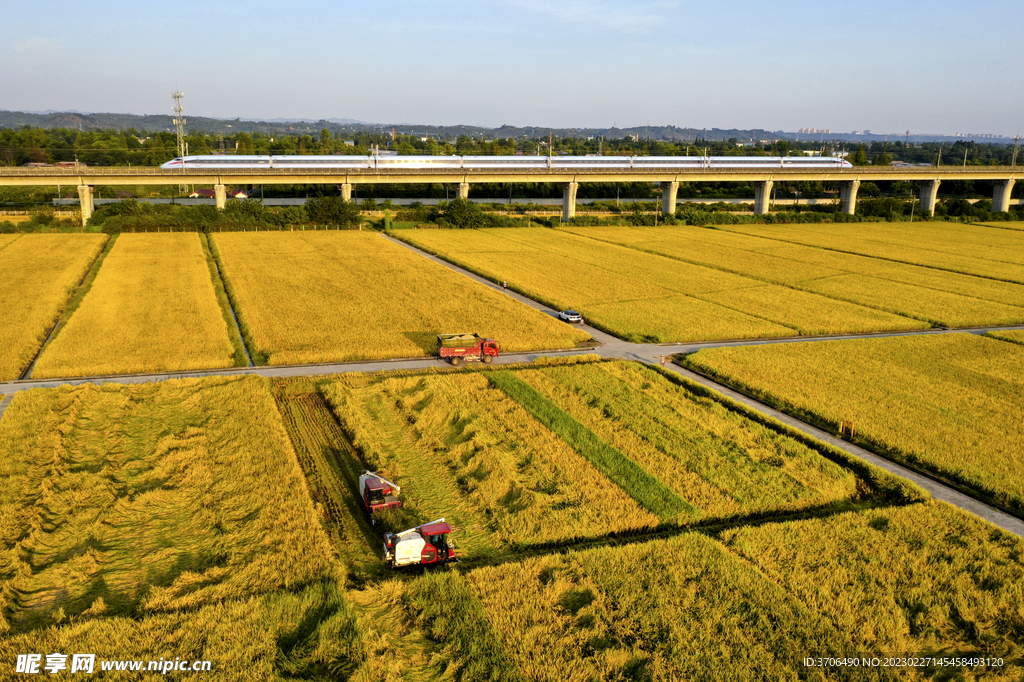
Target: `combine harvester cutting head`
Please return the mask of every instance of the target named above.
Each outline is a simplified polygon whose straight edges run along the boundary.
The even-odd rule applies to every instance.
[[[375,523],[373,513],[387,509],[397,509],[402,505],[398,498],[401,488],[374,472],[364,471],[359,478],[359,492],[365,509],[370,516],[371,522]]]
[[[397,568],[412,566],[434,566],[457,561],[454,549],[448,542],[448,535],[453,528],[442,518],[413,529],[394,534],[388,533],[384,535],[384,553],[383,560],[388,567]]]

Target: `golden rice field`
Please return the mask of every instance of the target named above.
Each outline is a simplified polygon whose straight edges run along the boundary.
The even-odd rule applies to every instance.
[[[416,626],[443,647],[429,659],[429,669],[434,675],[446,670],[457,679],[535,680],[542,681],[583,680],[825,680],[825,676],[801,667],[802,656],[851,655],[857,647],[850,637],[711,539],[694,533],[672,539],[546,556],[468,572],[432,574],[405,584],[403,599]],[[826,679],[896,680],[896,675],[884,669],[869,673],[839,668]]]
[[[0,507],[2,552],[0,630],[19,631],[87,613],[117,615],[175,610],[299,585],[331,575],[331,553],[306,491],[306,484],[278,414],[266,380],[250,377],[123,385],[82,385],[19,393],[0,422]]]
[[[823,617],[867,650],[896,653],[925,652],[937,656],[994,656],[1008,661],[1005,669],[977,677],[988,680],[1018,680],[1024,648],[1024,542],[1019,537],[998,531],[979,519],[938,502],[843,514],[825,519],[814,519],[729,529],[719,537],[724,544],[811,611]]]
[[[694,509],[693,520],[713,518],[721,519],[768,512],[783,512],[825,505],[857,497],[857,477],[808,447],[729,410],[713,399],[693,394],[655,370],[637,363],[603,362],[520,371],[516,374],[599,436],[603,441],[617,448],[674,491]]]
[[[234,364],[233,350],[226,322],[216,298],[214,287],[198,235],[194,233],[122,234],[117,239],[80,306],[45,348],[32,374],[33,378],[89,376],[230,367]]]
[[[29,234],[25,235],[0,235],[0,380],[16,380],[27,369],[66,305],[72,293],[104,246],[106,235],[84,234]]]
[[[566,231],[536,228],[463,231],[459,230],[401,230],[396,236],[492,279],[505,282],[522,293],[558,308],[577,308],[591,322],[630,340],[658,342],[803,335],[928,327],[925,322],[726,271],[584,237]]]
[[[713,400],[693,394],[654,371],[630,362],[562,364],[514,371],[513,375],[539,393],[540,406],[524,403],[484,372],[368,377],[345,376],[326,385],[324,393],[369,468],[384,472],[403,489],[403,512],[421,521],[444,516],[457,527],[457,538],[470,556],[482,556],[520,546],[557,543],[655,527],[661,521],[675,524],[822,508],[860,498],[863,485],[854,474],[804,445],[733,412]],[[575,432],[563,432],[541,420],[543,410],[562,411],[578,424]],[[665,486],[664,502],[652,498],[643,486]],[[606,446],[615,450],[605,460],[593,450]]]
[[[834,341],[737,348],[706,349],[686,358],[686,363],[836,429],[842,421],[852,421],[857,435],[892,456],[963,484],[1004,505],[1024,510],[1024,415],[1024,346],[970,334],[945,335]]]
[[[251,377],[179,380],[148,384],[63,387],[19,393],[0,422],[0,657],[5,666],[20,652],[91,651],[103,658],[198,658],[214,660],[219,679],[269,679],[272,670],[326,668],[331,661],[341,667],[352,653],[351,616],[342,590],[344,579],[275,406],[268,380]]]
[[[722,230],[744,234],[761,236],[783,241],[914,264],[1024,284],[1024,256],[1021,248],[1024,243],[1024,236],[1018,231],[975,225],[934,222],[915,223],[859,223],[776,225],[738,225],[720,226]]]
[[[769,522],[726,529],[716,538],[690,532],[669,539],[551,554],[460,572],[437,572],[411,580],[383,582],[354,596],[367,640],[363,662],[353,679],[372,680],[403,671],[471,680],[662,679],[709,680],[908,680],[941,679],[1010,681],[1019,679],[1024,626],[1024,541],[940,502],[872,509],[781,523]],[[871,657],[896,656],[983,657],[1002,660],[1000,666],[909,669],[836,667],[826,672],[801,667],[803,657]]]
[[[768,231],[759,236],[703,227],[663,227],[585,227],[565,228],[572,234],[746,276],[761,281],[785,286],[942,326],[962,326],[992,324],[1012,324],[1024,321],[1024,285],[958,273],[774,239]],[[748,289],[735,293],[738,299],[771,292],[763,289]],[[724,292],[716,302],[724,301],[735,292]],[[744,303],[752,309],[763,301]],[[778,232],[781,239],[788,239],[786,231]],[[890,231],[896,232],[901,228],[890,226]]]
[[[496,339],[504,352],[574,347],[590,336],[419,256],[377,234],[348,231],[313,231],[309,232],[221,233],[212,238],[242,326],[251,347],[270,364],[306,363],[422,356],[435,354],[437,333],[476,332]]]
[[[423,522],[444,516],[457,530],[455,539],[469,556],[480,556],[511,547],[605,535],[609,533],[654,527],[659,520],[605,478],[590,462],[500,391],[491,387],[483,373],[469,373],[376,378],[343,377],[323,390],[370,469],[382,472],[402,488],[403,512]]]

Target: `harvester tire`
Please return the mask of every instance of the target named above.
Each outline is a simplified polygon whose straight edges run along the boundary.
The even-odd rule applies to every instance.
[[[454,367],[460,366],[461,362],[461,358],[457,356],[453,356],[450,361],[451,365]]]
[[[489,355],[484,355],[482,359],[483,363],[488,364],[490,364],[493,360],[493,356]]]

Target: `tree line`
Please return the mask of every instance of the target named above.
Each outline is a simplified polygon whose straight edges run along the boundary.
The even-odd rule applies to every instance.
[[[783,156],[814,152],[830,155],[845,153],[854,165],[888,165],[895,162],[953,165],[1012,165],[1016,156],[1013,146],[962,141],[951,144],[939,143],[874,142],[849,148],[826,141],[773,140],[751,145],[733,138],[726,140],[667,141],[628,137],[613,139],[575,137],[482,139],[463,135],[449,140],[377,131],[359,133],[347,138],[338,137],[325,128],[317,135],[306,133],[213,133],[189,132],[185,138],[188,154],[255,154],[264,155],[317,154],[369,155],[376,150],[408,155],[582,155],[593,154],[616,155],[686,156],[714,155]],[[42,129],[26,126],[18,129],[0,128],[0,166],[18,166],[31,163],[79,162],[95,166],[157,166],[178,156],[177,135],[167,131],[140,131],[133,128],[113,130]]]

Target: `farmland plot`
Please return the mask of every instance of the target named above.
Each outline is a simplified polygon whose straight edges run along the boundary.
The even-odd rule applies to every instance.
[[[928,325],[885,311],[872,309],[717,269],[582,237],[567,232],[538,229],[476,230],[470,237],[453,230],[404,230],[399,237],[495,280],[505,281],[525,294],[558,308],[577,308],[592,322],[630,340],[656,342],[801,335],[854,331],[919,328]]]
[[[106,241],[106,235],[82,234],[30,234],[26,235],[0,235],[0,380],[17,379],[27,368],[64,308],[73,289],[84,276]]]
[[[843,420],[852,422],[857,435],[887,454],[963,484],[1003,505],[1024,511],[1024,466],[1019,455],[1024,449],[1024,349],[1020,345],[969,334],[949,334],[936,336],[837,341],[706,350],[687,357],[686,363],[835,429]]]
[[[503,548],[600,536],[608,533],[651,528],[659,519],[639,506],[625,491],[610,483],[593,465],[499,390],[492,388],[483,373],[470,373],[373,378],[344,377],[325,387],[323,391],[369,466],[402,487],[403,517],[395,520],[410,527],[443,516],[457,529],[454,538],[469,556],[484,556]]]
[[[476,332],[497,339],[503,352],[574,347],[590,336],[419,256],[376,235],[358,232],[313,231],[309,232],[219,233],[213,239],[239,318],[251,348],[270,365],[423,356],[435,353],[437,333]]]
[[[436,672],[446,670],[461,679],[534,680],[762,680],[805,679],[809,671],[801,668],[801,656],[850,656],[856,649],[847,635],[713,541],[692,533],[672,539],[555,555],[461,573],[432,574],[407,584],[404,602],[419,626],[445,647],[431,662]],[[891,671],[835,669],[827,679],[896,680]],[[807,679],[826,679],[812,674]]]
[[[1024,284],[1024,256],[1020,256],[1024,235],[1016,231],[968,225],[942,225],[937,223],[895,224],[856,223],[825,225],[738,225],[720,226],[722,230],[760,236],[798,244],[816,246],[832,250],[858,254]]]
[[[977,676],[984,679],[1017,680],[1024,647],[1024,613],[1020,606],[1024,592],[1024,540],[997,530],[975,517],[940,502],[841,514],[832,517],[726,530],[720,538],[728,548],[750,562],[812,612],[828,618],[839,631],[847,633],[865,650],[903,655],[915,653],[938,656],[997,657],[1006,660],[1005,668]],[[976,679],[970,672],[964,679]]]
[[[961,326],[987,324],[1012,324],[1024,320],[1024,285],[836,251],[718,229],[691,227],[566,228],[574,234],[676,259],[744,275],[761,281],[774,283],[943,326]],[[736,292],[737,297],[762,290],[750,289]],[[718,302],[728,301],[728,293],[719,295]],[[841,308],[832,313],[841,316]]]
[[[234,364],[233,349],[198,235],[194,233],[166,233],[162,234],[121,234],[118,238],[80,306],[44,350],[32,374],[33,378],[89,376],[230,367]]]
[[[687,521],[730,518],[773,511],[784,512],[830,504],[858,496],[856,476],[803,445],[730,411],[712,399],[693,394],[652,369],[635,363],[608,362],[519,370],[516,374],[590,429],[605,442],[617,448],[679,495],[693,510]]]
[[[0,624],[0,632],[17,633],[74,619],[115,616],[135,617],[199,607],[335,579],[336,563],[265,380],[253,377],[238,379],[179,380],[153,384],[72,386],[19,393],[0,422]]]

